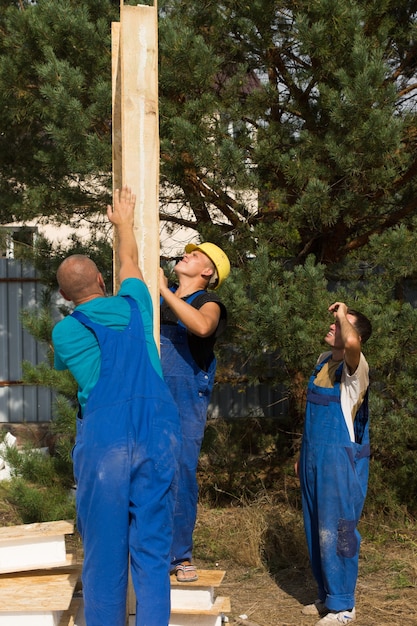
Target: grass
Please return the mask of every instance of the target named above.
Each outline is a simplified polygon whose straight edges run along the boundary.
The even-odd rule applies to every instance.
[[[230,597],[235,615],[247,613],[252,623],[264,626],[274,626],[278,624],[300,624],[300,605],[310,601],[316,592],[310,569],[305,542],[301,511],[288,503],[271,503],[270,498],[260,496],[256,501],[215,508],[208,502],[200,502],[194,539],[195,543],[194,555],[198,566],[209,569],[219,567],[226,570],[226,580],[221,591]],[[401,531],[396,520],[394,528],[390,528],[385,517],[365,516],[361,523],[362,542],[359,566],[358,591],[358,605],[360,612],[357,622],[359,626],[394,626],[405,623],[414,613],[414,605],[417,586],[417,564],[415,543],[417,536],[417,521],[407,520],[407,531]],[[242,622],[231,619],[231,624]],[[249,613],[248,605],[254,613]]]

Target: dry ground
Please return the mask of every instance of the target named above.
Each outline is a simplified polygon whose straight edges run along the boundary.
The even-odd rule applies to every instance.
[[[209,569],[219,568],[227,572],[217,594],[230,597],[231,603],[230,626],[315,626],[316,618],[301,615],[302,605],[316,599],[315,586],[309,569],[300,514],[292,508],[264,500],[256,504],[218,509],[200,504],[195,535],[195,560],[198,567]],[[415,520],[405,519],[402,528],[393,530],[391,526],[365,517],[360,528],[363,537],[357,591],[357,626],[397,626],[406,624],[417,626],[417,524]],[[0,526],[18,524],[15,511],[0,497]]]
[[[268,569],[269,565],[257,559],[255,553],[251,553],[261,534],[265,534],[265,527],[249,521],[248,512],[236,508],[228,513],[230,524],[235,530],[232,534],[231,548],[236,558],[220,559],[214,562],[209,559],[196,559],[198,566],[210,568],[219,567],[227,572],[218,594],[230,597],[232,609],[229,619],[230,626],[314,626],[318,618],[301,615],[302,605],[316,599],[315,584],[311,576],[303,548],[299,549],[300,554],[294,554],[293,562],[284,567],[272,564],[273,573]],[[394,626],[408,624],[417,626],[417,524],[392,533],[387,527],[367,528],[375,522],[362,522],[361,532],[363,536],[357,592],[357,626]],[[284,543],[271,542],[265,546],[263,542],[264,561],[268,549],[286,549],[285,559],[289,558],[291,552],[300,540],[298,529],[292,521],[289,525],[294,537],[286,536],[281,514],[279,521],[280,527],[275,532],[283,535]],[[202,529],[218,525],[218,535],[224,534],[223,524],[218,522],[225,512],[218,514],[217,521],[213,522],[213,512],[200,508],[196,534],[197,552],[203,552],[199,537],[208,535]],[[254,564],[249,566],[239,562],[243,557]],[[259,519],[262,515],[258,510],[257,515]],[[253,546],[247,544],[251,542],[251,533]]]
[[[232,609],[229,619],[230,626],[238,625],[257,626],[314,626],[317,618],[304,616],[301,613],[302,605],[315,597],[314,585],[307,573],[298,569],[283,570],[280,575],[274,579],[265,571],[250,571],[246,568],[230,563],[219,563],[226,568],[226,575],[219,593],[230,597]],[[357,626],[397,626],[405,624],[417,625],[417,617],[415,609],[417,600],[416,587],[397,588],[393,587],[393,574],[382,569],[380,571],[359,576],[357,595]],[[388,559],[396,560],[396,554],[388,555]],[[246,620],[239,617],[244,615],[248,616]]]

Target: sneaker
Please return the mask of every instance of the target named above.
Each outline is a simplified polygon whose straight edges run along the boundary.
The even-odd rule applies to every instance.
[[[305,605],[300,612],[305,615],[324,616],[328,611],[324,603],[320,599],[316,599],[312,604]]]
[[[324,626],[332,624],[335,626],[338,624],[349,624],[355,620],[356,616],[355,608],[339,612],[328,612],[326,616],[325,616],[317,622],[315,626]]]

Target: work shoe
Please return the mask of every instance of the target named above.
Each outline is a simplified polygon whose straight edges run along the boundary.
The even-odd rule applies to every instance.
[[[301,612],[305,615],[324,616],[329,611],[325,605],[321,600],[317,599],[311,604],[306,605],[302,608]]]
[[[326,616],[325,616],[317,622],[315,626],[325,626],[333,624],[335,626],[338,624],[349,624],[355,620],[356,616],[355,607],[354,609],[337,612],[328,612]]]

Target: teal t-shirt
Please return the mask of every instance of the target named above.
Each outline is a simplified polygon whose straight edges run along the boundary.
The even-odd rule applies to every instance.
[[[99,346],[94,334],[77,320],[69,315],[56,324],[52,333],[52,338],[54,346],[54,365],[57,370],[70,370],[78,384],[78,399],[83,411],[89,394],[97,382],[100,374],[101,358]],[[136,278],[128,278],[123,281],[117,295],[108,297],[98,297],[76,307],[77,310],[83,313],[93,321],[116,330],[121,330],[126,327],[130,319],[131,310],[128,302],[120,296],[129,295],[137,302],[143,321],[148,353],[152,364],[157,373],[162,377],[162,371],[158,352],[153,335],[153,305],[148,289],[144,282]]]

